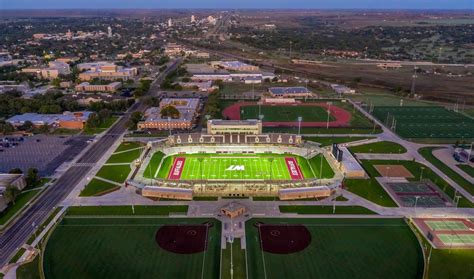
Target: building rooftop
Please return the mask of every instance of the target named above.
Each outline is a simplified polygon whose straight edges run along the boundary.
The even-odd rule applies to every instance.
[[[272,87],[268,89],[270,93],[275,94],[305,94],[312,93],[305,87]]]
[[[160,103],[160,107],[152,107],[148,109],[145,113],[147,123],[148,122],[158,122],[167,121],[174,122],[189,121],[194,119],[195,115],[201,101],[197,98],[164,98]],[[169,105],[174,106],[180,113],[180,117],[176,119],[171,118],[171,119],[166,118],[162,118],[160,113],[162,108]]]
[[[214,125],[252,125],[256,125],[261,121],[259,120],[254,119],[242,120],[226,120],[218,119],[214,119],[212,120],[208,120]]]
[[[33,123],[40,123],[44,124],[51,125],[59,121],[68,121],[79,120],[86,121],[89,117],[92,112],[88,111],[81,111],[82,116],[77,116],[77,114],[70,112],[66,112],[62,114],[45,114],[29,113],[25,113],[20,115],[16,115],[6,120],[11,123],[19,124],[23,123],[27,121],[31,121]]]

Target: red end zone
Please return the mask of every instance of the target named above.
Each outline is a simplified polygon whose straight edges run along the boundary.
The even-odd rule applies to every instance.
[[[303,176],[303,175],[299,166],[296,159],[294,158],[289,157],[285,157],[285,162],[291,177],[294,180],[300,180],[304,179]]]
[[[182,173],[183,167],[184,169],[185,159],[187,158],[181,157],[176,157],[174,160],[172,168],[168,176],[168,179],[172,180],[176,180],[180,179]]]

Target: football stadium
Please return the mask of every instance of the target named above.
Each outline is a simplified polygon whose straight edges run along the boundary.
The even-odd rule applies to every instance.
[[[282,199],[292,199],[318,197],[330,195],[331,191],[340,185],[343,177],[339,161],[326,149],[320,148],[318,144],[302,141],[301,136],[290,134],[216,134],[191,134],[172,135],[165,140],[148,143],[146,152],[142,159],[141,166],[135,175],[126,183],[139,189],[144,196],[174,199],[191,199],[195,196],[278,196]]]

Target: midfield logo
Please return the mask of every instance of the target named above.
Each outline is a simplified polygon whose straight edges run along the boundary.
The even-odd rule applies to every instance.
[[[229,166],[226,170],[227,171],[243,171],[245,170],[245,166],[243,165],[233,165]]]

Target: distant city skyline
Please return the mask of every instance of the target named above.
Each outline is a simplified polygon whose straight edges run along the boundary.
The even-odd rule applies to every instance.
[[[454,9],[470,11],[474,10],[474,0],[386,0],[382,1],[378,0],[333,0],[329,1],[325,0],[262,0],[258,1],[248,0],[229,0],[225,1],[219,0],[166,0],[162,1],[150,0],[137,0],[133,1],[125,0],[44,0],[40,1],[34,0],[22,0],[8,1],[0,1],[0,9],[107,9],[114,8],[119,9],[132,8],[141,9],[150,8],[183,9],[187,8],[194,9],[198,8],[207,9],[211,8],[218,9],[224,9],[228,8],[239,9],[328,9]]]

